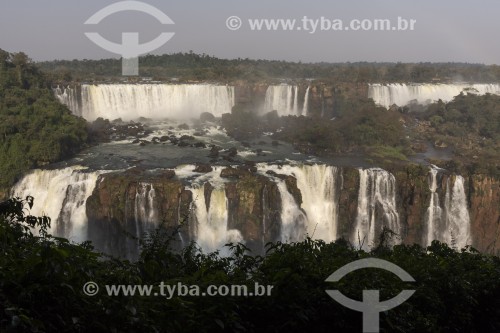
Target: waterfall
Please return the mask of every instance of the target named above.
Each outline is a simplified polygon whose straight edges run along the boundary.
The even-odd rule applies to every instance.
[[[309,99],[310,87],[308,86],[306,90],[303,107],[302,114],[304,116],[308,116],[309,110]]]
[[[464,185],[464,178],[461,176],[456,176],[452,190],[450,192],[449,184],[449,180],[447,186],[447,191],[445,197],[445,201],[446,229],[446,233],[443,240],[449,244],[459,249],[463,248],[470,243],[470,219]]]
[[[396,205],[396,186],[395,177],[390,173],[381,169],[359,169],[360,181],[358,200],[357,214],[352,241],[360,246],[364,249],[368,249],[376,245],[376,240],[385,226],[397,234],[401,236],[401,228]]]
[[[297,182],[297,186],[301,193],[302,197],[302,203],[301,207],[306,214],[305,229],[306,233],[312,238],[317,239],[321,239],[327,242],[335,241],[338,237],[338,205],[337,182],[339,175],[339,169],[335,167],[326,165],[286,165],[279,167],[275,165],[260,165],[259,167],[263,172],[270,170],[280,174],[290,175],[296,178]],[[301,228],[302,213],[295,200],[282,183],[278,182],[282,203],[282,233],[282,239],[294,239],[305,233],[299,229],[299,231],[290,230],[290,226],[296,225]]]
[[[64,237],[76,242],[88,240],[87,231],[86,200],[92,193],[95,187],[98,177],[101,172],[89,172],[80,167],[68,167],[68,168],[53,170],[35,170],[26,175],[23,179],[14,186],[12,190],[12,195],[16,197],[24,198],[29,195],[34,197],[34,205],[30,211],[30,215],[39,216],[45,215],[51,218],[51,224],[50,233],[56,236]]]
[[[268,112],[276,110],[280,116],[296,115],[300,115],[299,105],[299,87],[283,84],[281,85],[275,85],[269,86],[266,92],[265,100],[264,105],[264,111]],[[309,92],[309,86],[306,91],[302,112],[303,116],[305,110],[307,114]]]
[[[475,93],[482,95],[487,93],[494,94],[500,94],[500,84],[389,84],[385,85],[377,84],[370,84],[368,90],[368,97],[373,99],[375,103],[388,108],[394,104],[401,106],[407,105],[412,101],[416,101],[420,104],[426,104],[437,101],[440,99],[445,102],[449,102],[456,96],[463,92]]]
[[[134,206],[134,212],[136,231],[135,237],[142,237],[145,232],[150,232],[157,228],[159,223],[159,216],[156,204],[156,195],[155,190],[152,184],[139,182],[137,185]]]
[[[307,225],[306,227],[307,218],[300,208],[297,204],[294,198],[290,193],[287,188],[285,181],[277,179],[277,184],[281,199],[281,233],[280,237],[282,242],[298,242],[304,240],[307,235]]]
[[[424,236],[424,245],[430,245],[434,239],[460,249],[466,245],[470,244],[470,221],[464,185],[464,180],[462,176],[456,176],[455,181],[452,187],[450,185],[450,179],[447,180],[445,198],[442,206],[437,192],[437,178],[438,170],[433,167],[429,171],[431,197],[425,220],[427,232]]]
[[[276,110],[280,116],[285,116],[295,114],[292,108],[293,92],[293,86],[287,85],[277,85],[275,86],[269,86],[266,92],[264,110],[266,112]]]
[[[79,107],[80,101],[79,90],[80,89],[67,87],[68,88],[62,88],[59,86],[53,90],[56,96],[60,102],[68,107],[73,113],[78,114],[80,113],[80,105]]]
[[[54,93],[60,102],[66,104],[75,115],[81,116],[87,120],[92,121],[99,117],[106,119],[118,119],[129,120],[143,117],[155,119],[174,118],[181,119],[198,118],[201,113],[209,112],[218,117],[225,113],[230,113],[235,103],[234,96],[234,87],[219,85],[200,84],[196,85],[181,84],[177,85],[171,84],[103,84],[99,85],[82,85],[80,89],[68,87],[64,89],[56,88]]]
[[[429,172],[430,180],[430,184],[429,188],[431,192],[431,197],[428,209],[427,209],[425,222],[426,221],[427,232],[425,236],[424,244],[430,245],[433,240],[440,239],[439,233],[440,227],[442,223],[442,209],[441,209],[439,196],[437,192],[437,178],[438,170],[435,168],[431,168]]]
[[[293,110],[293,114],[297,115],[299,114],[298,103],[298,86],[295,86],[294,89],[294,97]]]
[[[222,247],[227,243],[232,242],[234,243],[243,241],[243,238],[238,230],[228,230],[228,202],[224,188],[214,188],[212,192],[207,207],[207,202],[205,196],[205,190],[204,186],[196,186],[191,189],[193,196],[193,212],[195,220],[197,224],[197,230],[195,240],[205,253],[221,250],[223,255],[226,254],[227,248]]]

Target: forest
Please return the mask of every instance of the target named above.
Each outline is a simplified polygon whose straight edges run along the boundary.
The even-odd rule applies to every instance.
[[[500,328],[500,261],[498,257],[482,254],[470,247],[458,250],[436,241],[426,248],[415,245],[386,246],[391,233],[382,233],[377,246],[368,252],[359,249],[360,244],[352,244],[342,239],[330,244],[308,238],[301,242],[268,244],[265,257],[249,253],[243,244],[228,244],[231,256],[222,256],[218,253],[204,253],[193,243],[181,252],[171,250],[171,242],[175,235],[160,229],[145,235],[139,260],[134,262],[109,257],[95,251],[90,243],[74,244],[65,239],[52,236],[46,232],[51,222],[49,218],[28,215],[34,199],[30,197],[23,199],[12,199],[0,204],[0,305],[0,330],[4,332],[288,332],[319,332],[361,332],[361,313],[347,309],[331,299],[324,290],[337,289],[348,297],[360,300],[362,289],[378,289],[383,300],[394,297],[404,289],[417,290],[405,304],[380,314],[381,332],[498,332]],[[162,282],[167,285],[197,285],[203,290],[212,285],[244,285],[251,289],[256,284],[273,286],[272,293],[264,297],[237,296],[229,297],[175,296],[169,299],[162,296],[111,296],[106,292],[105,285],[151,285],[157,293]],[[404,282],[383,270],[370,268],[351,273],[335,284],[325,282],[325,278],[344,265],[361,258],[378,258],[387,260],[403,268],[415,279],[415,283]],[[101,287],[101,291],[93,296],[85,295],[83,287],[89,280]],[[35,236],[30,229],[36,226],[42,231]]]
[[[29,169],[43,166],[60,160],[80,151],[87,144],[87,126],[85,120],[72,115],[66,106],[60,104],[53,94],[50,81],[24,53],[10,54],[0,49],[0,188],[5,188],[10,186]]]
[[[314,79],[331,80],[335,82],[371,82],[375,83],[394,82],[443,82],[470,81],[487,83],[500,81],[500,66],[463,63],[371,63],[367,62],[345,63],[307,63],[265,60],[237,59],[222,59],[207,55],[189,52],[160,55],[147,55],[139,58],[140,72],[141,77],[150,77],[156,80],[209,81],[216,81],[220,82],[242,80],[252,82],[277,79]],[[121,81],[121,59],[83,60],[59,60],[37,63],[39,67],[50,74],[55,81],[64,82],[74,81],[78,82]]]

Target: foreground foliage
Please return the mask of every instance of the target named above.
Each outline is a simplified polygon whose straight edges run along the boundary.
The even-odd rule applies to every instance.
[[[268,245],[266,256],[250,256],[243,245],[230,245],[232,256],[221,257],[215,253],[204,254],[193,244],[180,253],[170,251],[170,236],[159,230],[146,239],[140,259],[135,263],[106,257],[94,251],[89,243],[71,244],[66,240],[46,234],[50,221],[46,218],[38,218],[27,215],[26,210],[32,203],[32,197],[26,200],[12,199],[0,205],[0,330],[8,332],[289,332],[361,332],[361,314],[340,306],[324,292],[328,289],[339,289],[348,297],[361,299],[362,289],[381,289],[381,299],[391,298],[404,289],[416,289],[415,294],[403,305],[380,315],[382,332],[498,332],[500,328],[500,258],[479,254],[470,247],[459,252],[435,241],[428,249],[417,246],[395,246],[392,250],[381,245],[370,253],[358,250],[342,240],[329,244],[309,239],[299,243]],[[158,285],[162,282],[169,284],[199,285],[202,289],[210,285],[247,285],[251,291],[255,283],[274,286],[270,297],[218,297],[174,296],[171,300],[164,297],[107,296],[104,286],[113,284]],[[382,258],[399,265],[415,278],[416,284],[403,283],[390,273],[377,269],[365,269],[351,273],[336,284],[323,282],[329,275],[342,266],[358,259],[370,257]],[[87,281],[95,281],[102,291],[94,297],[86,296],[81,289]],[[31,233],[33,225],[42,230],[38,236]]]

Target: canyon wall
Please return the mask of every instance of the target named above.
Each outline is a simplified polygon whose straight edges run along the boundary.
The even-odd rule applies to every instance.
[[[13,194],[22,197],[29,194],[36,196],[32,213],[38,214],[47,213],[53,218],[52,233],[78,241],[91,239],[98,249],[111,254],[134,258],[139,254],[139,238],[159,227],[173,234],[172,247],[179,248],[195,240],[205,252],[220,249],[228,242],[244,242],[256,253],[264,253],[265,243],[277,241],[299,241],[308,236],[329,242],[341,238],[349,240],[353,245],[367,250],[378,245],[380,234],[385,226],[397,234],[388,244],[399,243],[429,245],[432,240],[439,240],[457,248],[470,244],[485,253],[500,253],[500,180],[479,175],[463,176],[451,174],[441,169],[430,169],[420,166],[411,166],[396,170],[341,168],[324,165],[276,165],[260,164],[256,166],[218,167],[206,169],[206,173],[194,172],[196,166],[186,166],[187,173],[174,170],[149,171],[137,169],[107,173],[95,173],[76,168],[56,170],[34,171],[15,187]]]

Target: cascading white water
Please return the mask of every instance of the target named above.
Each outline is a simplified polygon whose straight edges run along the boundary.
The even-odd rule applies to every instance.
[[[439,232],[442,221],[442,216],[443,212],[440,203],[439,196],[437,192],[437,178],[438,170],[435,168],[431,168],[429,172],[430,180],[430,185],[431,197],[430,201],[429,206],[426,213],[426,222],[427,232],[425,236],[424,244],[430,245],[433,240],[438,240],[440,237]]]
[[[352,241],[364,249],[368,249],[372,247],[376,244],[376,239],[380,234],[384,226],[388,228],[397,234],[401,236],[401,228],[396,203],[396,184],[395,177],[390,173],[383,169],[359,169],[360,181],[358,200],[357,214]]]
[[[242,242],[243,238],[238,230],[228,230],[228,202],[224,188],[214,188],[211,193],[208,208],[206,202],[204,186],[196,186],[191,189],[193,196],[193,203],[194,215],[197,225],[196,242],[206,254],[220,249],[223,256],[228,249],[223,246],[230,242]]]
[[[79,90],[75,88],[65,87],[67,88],[62,88],[59,86],[53,90],[56,96],[60,102],[68,107],[74,114],[79,114],[80,112],[79,99]]]
[[[424,240],[424,244],[429,245],[435,240],[446,243],[459,249],[470,243],[470,220],[464,186],[464,180],[462,176],[456,176],[453,187],[450,187],[450,179],[447,180],[445,198],[443,206],[440,203],[439,197],[437,193],[437,178],[438,170],[433,167],[430,171],[430,182],[431,198],[426,215],[426,221],[427,232]]]
[[[310,87],[308,86],[306,90],[305,96],[304,99],[304,103],[302,111],[302,115],[304,116],[308,116],[309,110],[309,101]]]
[[[266,92],[264,107],[264,112],[268,112],[276,110],[280,116],[296,115],[300,115],[298,103],[298,98],[299,90],[298,86],[294,86],[284,84],[280,85],[275,85],[269,86]],[[308,102],[304,99],[304,103]]]
[[[388,108],[393,105],[404,106],[415,100],[420,104],[426,104],[430,102],[434,102],[440,99],[445,102],[449,102],[456,96],[463,92],[473,93],[483,95],[487,93],[494,94],[500,94],[500,84],[388,84],[384,85],[378,84],[370,84],[368,90],[368,97],[373,99],[375,103]]]
[[[273,171],[279,174],[285,174],[294,176],[297,180],[297,186],[301,193],[302,197],[302,203],[301,207],[307,215],[305,228],[306,232],[311,238],[324,240],[327,242],[335,241],[338,237],[338,196],[336,192],[339,171],[336,167],[325,165],[302,165],[298,166],[288,165],[280,166],[263,164],[258,167],[264,173],[269,170]],[[301,214],[300,207],[295,203],[290,202],[294,198],[288,193],[281,193],[288,190],[278,183],[282,201],[282,223],[284,227],[285,234],[282,235],[281,239],[291,238],[295,238],[303,232],[289,231],[288,225],[300,225]]]
[[[285,181],[278,179],[276,179],[281,199],[281,231],[280,240],[283,242],[296,242],[304,240],[307,235],[307,218],[296,202],[294,198],[290,193],[287,188]]]
[[[464,185],[464,178],[461,176],[456,176],[453,187],[450,194],[449,181],[447,185],[447,192],[445,198],[446,232],[443,238],[443,241],[459,249],[463,248],[470,243],[470,219]]]
[[[95,187],[98,177],[103,172],[87,172],[84,168],[78,167],[68,167],[68,168],[53,170],[35,170],[26,175],[23,179],[14,186],[12,190],[12,196],[17,197],[24,198],[29,195],[34,197],[34,205],[30,211],[30,215],[39,216],[45,215],[51,218],[51,224],[50,233],[56,236],[64,237],[76,242],[88,240],[87,230],[86,201],[91,194]]]
[[[171,84],[103,84],[99,85],[81,85],[81,96],[78,96],[76,88],[55,89],[56,96],[60,101],[68,106],[73,113],[86,119],[92,121],[99,117],[106,119],[117,119],[130,120],[142,117],[157,119],[173,118],[180,119],[198,118],[201,113],[209,112],[218,117],[225,113],[230,113],[235,103],[234,94],[234,87],[229,86],[204,84],[196,85],[181,84],[177,85]]]
[[[159,223],[159,217],[158,211],[156,205],[156,195],[155,190],[152,184],[139,182],[137,186],[135,199],[134,206],[134,213],[136,229],[136,233],[135,236],[139,237],[143,236],[144,232],[150,232],[157,228]]]
[[[294,89],[294,97],[293,110],[294,114],[299,114],[298,103],[298,86],[295,86]]]

